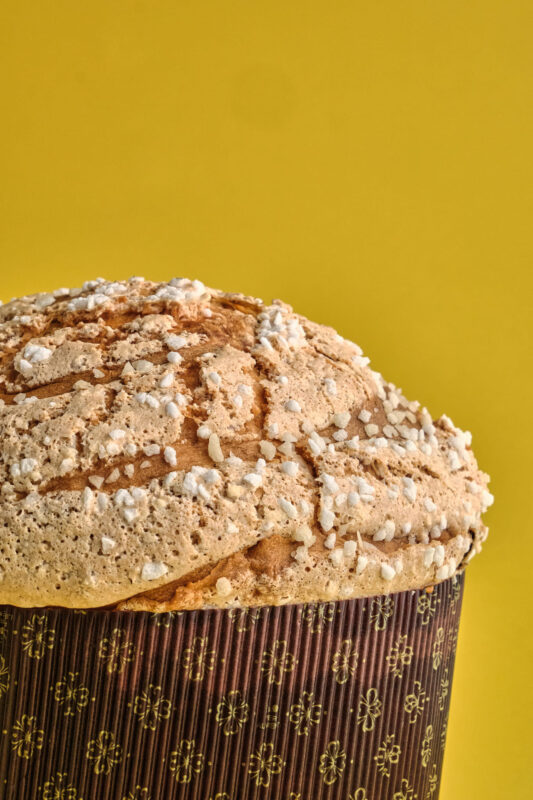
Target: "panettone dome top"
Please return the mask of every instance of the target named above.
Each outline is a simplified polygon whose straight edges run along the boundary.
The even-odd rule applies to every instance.
[[[89,607],[113,604],[165,586],[167,593],[152,596],[180,606],[273,603],[379,593],[431,583],[452,575],[480,546],[485,534],[480,515],[493,500],[471,450],[471,437],[442,416],[439,421],[372,370],[359,348],[329,328],[310,322],[279,301],[267,306],[257,299],[206,288],[201,282],[179,279],[159,284],[136,278],[122,282],[91,281],[75,291],[66,289],[15,299],[0,308],[0,522],[3,532],[0,550],[0,603]]]

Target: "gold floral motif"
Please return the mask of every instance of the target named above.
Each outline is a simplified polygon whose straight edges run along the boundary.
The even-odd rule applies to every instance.
[[[338,740],[329,743],[324,753],[320,756],[319,765],[319,771],[323,778],[324,784],[329,785],[334,784],[344,771],[346,763],[346,753],[342,748]]]
[[[149,729],[155,732],[158,722],[162,719],[168,719],[170,715],[171,705],[170,701],[161,695],[162,687],[149,684],[147,688],[134,698],[133,712],[139,719],[144,729]]]
[[[215,651],[210,649],[209,644],[208,637],[200,637],[198,636],[194,638],[192,646],[186,649],[183,656],[182,664],[186,671],[189,680],[196,682],[202,681],[207,670],[212,671],[214,667],[216,654]]]
[[[440,710],[443,711],[446,703],[446,699],[449,693],[449,689],[450,685],[448,667],[444,671],[443,676],[440,682],[440,691],[438,697],[438,705]]]
[[[366,793],[366,789],[362,787],[360,787],[353,793],[348,796],[348,800],[368,800],[367,794]]]
[[[307,736],[312,726],[318,724],[320,720],[322,709],[322,705],[314,702],[314,694],[303,691],[298,703],[292,705],[290,709],[290,722],[295,726],[298,736],[304,735]]]
[[[37,720],[34,716],[23,715],[20,720],[16,721],[13,726],[11,740],[13,750],[19,758],[22,758],[27,760],[31,759],[35,751],[42,749],[44,737],[44,731],[38,727]]]
[[[444,750],[446,741],[448,722],[448,716],[447,716],[442,725],[440,735],[440,741],[441,749]]]
[[[342,642],[339,650],[334,655],[332,661],[332,671],[335,675],[336,682],[341,685],[347,682],[349,678],[353,675],[357,666],[358,658],[358,654],[353,644],[351,639],[347,639]]]
[[[273,743],[263,743],[256,752],[250,756],[249,767],[249,774],[254,780],[257,787],[269,787],[272,776],[280,774],[283,767],[282,757],[274,753]]]
[[[420,681],[414,681],[412,692],[406,695],[404,706],[404,710],[409,716],[409,720],[410,724],[415,723],[424,710],[424,704],[430,700],[425,691],[422,687]]]
[[[287,642],[283,640],[277,640],[270,650],[264,651],[262,659],[261,670],[268,678],[268,682],[276,685],[280,685],[282,681],[284,673],[289,673],[293,671],[296,662],[294,657],[287,649]]]
[[[121,762],[122,758],[122,746],[116,742],[114,734],[108,731],[102,730],[95,739],[89,741],[87,748],[86,758],[93,763],[93,769],[96,775],[102,774],[109,775],[113,767]]]
[[[407,779],[403,779],[401,782],[400,790],[394,793],[393,800],[416,800],[417,796],[418,795],[414,792],[414,788],[411,788]]]
[[[426,800],[431,800],[435,792],[437,787],[438,779],[437,767],[435,763],[434,763],[428,777],[428,791],[426,795]]]
[[[24,624],[21,635],[22,649],[30,658],[41,659],[45,653],[47,649],[52,649],[54,645],[55,635],[55,630],[49,627],[47,619],[45,615],[34,614],[29,621]]]
[[[202,771],[204,764],[204,757],[202,753],[196,750],[196,745],[195,740],[189,740],[183,739],[176,750],[171,753],[170,762],[170,770],[174,773],[176,781],[180,784],[189,784],[192,780],[194,776]]]
[[[450,602],[451,612],[455,615],[460,597],[461,591],[461,586],[460,582],[455,575],[451,584],[451,589],[449,598]]]
[[[261,608],[248,608],[244,607],[242,608],[234,608],[229,611],[229,618],[234,624],[237,631],[242,632],[248,631],[253,625],[255,625],[261,614]]]
[[[436,671],[442,662],[443,652],[442,654],[444,640],[445,636],[443,627],[439,627],[436,633],[436,637],[433,646],[432,653],[432,657],[433,669]]]
[[[450,652],[454,652],[456,650],[458,638],[458,628],[450,628],[448,635],[448,645]]]
[[[422,742],[421,751],[421,759],[423,767],[427,767],[430,760],[431,754],[431,745],[433,738],[433,726],[429,724],[426,728],[424,738]]]
[[[332,601],[328,603],[315,603],[305,604],[302,609],[302,620],[306,623],[308,628],[311,633],[315,633],[321,631],[325,626],[333,621],[335,614],[335,605]]]
[[[239,690],[235,690],[229,692],[220,702],[217,706],[216,713],[216,721],[222,729],[225,736],[233,735],[238,732],[243,725],[248,721],[249,713],[249,704],[243,697]]]
[[[389,618],[392,617],[394,610],[394,601],[392,597],[388,596],[380,597],[373,600],[371,610],[370,621],[374,623],[374,629],[377,631],[383,631],[387,626]]]
[[[101,640],[99,646],[98,657],[108,663],[106,669],[109,674],[117,673],[121,674],[127,662],[132,662],[135,655],[135,645],[127,639],[125,631],[119,628],[115,628],[110,637],[106,637]]]
[[[151,800],[148,788],[144,788],[138,785],[131,791],[126,795],[121,800]]]
[[[291,792],[289,795],[289,796],[288,800],[302,800],[302,796],[300,792]]]
[[[390,771],[391,765],[398,763],[401,752],[401,749],[399,745],[395,744],[395,734],[387,736],[378,749],[378,753],[374,757],[379,772],[384,776],[388,778],[390,775]]]
[[[378,696],[378,691],[374,688],[370,688],[366,694],[361,694],[359,705],[357,722],[361,725],[364,732],[368,732],[373,730],[376,720],[381,714],[382,703]]]
[[[52,776],[44,783],[42,796],[42,800],[82,800],[78,797],[77,790],[73,785],[69,783],[67,773],[58,773]]]
[[[210,796],[209,800],[231,800],[230,795],[226,792],[217,792],[214,796]]]
[[[54,699],[58,702],[60,706],[64,706],[64,716],[73,716],[87,706],[89,701],[89,690],[77,681],[79,673],[75,673],[69,672],[59,681],[55,685]]]
[[[151,614],[151,618],[154,619],[155,623],[158,627],[162,627],[169,628],[174,618],[180,617],[183,613],[182,611],[170,611],[168,612],[155,612]]]
[[[10,684],[10,675],[6,663],[4,656],[0,655],[0,698],[9,691]]]
[[[435,614],[437,604],[440,600],[435,592],[431,593],[423,592],[418,599],[417,608],[417,612],[421,617],[421,623],[423,626],[428,625]]]
[[[385,658],[389,666],[389,669],[394,676],[400,678],[402,677],[404,667],[409,666],[412,660],[413,653],[413,649],[407,642],[407,634],[399,637],[395,644],[391,648],[390,654]]]

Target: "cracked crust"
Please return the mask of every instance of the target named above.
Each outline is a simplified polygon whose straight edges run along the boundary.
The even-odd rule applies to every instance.
[[[493,500],[471,450],[471,437],[443,417],[436,421],[370,368],[360,349],[328,328],[307,321],[278,300],[268,307],[255,298],[226,294],[180,278],[163,285],[135,279],[118,283],[95,280],[80,288],[16,299],[0,308],[0,522],[4,531],[0,548],[0,603],[28,606],[100,607],[160,611],[211,606],[262,605],[354,597],[422,587],[450,577],[479,551],[487,533],[480,516]]]

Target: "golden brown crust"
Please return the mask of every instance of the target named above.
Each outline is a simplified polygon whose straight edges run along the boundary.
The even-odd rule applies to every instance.
[[[0,522],[4,531],[0,553],[0,602],[21,605],[108,606],[145,609],[270,604],[362,595],[419,587],[444,579],[480,549],[486,534],[480,515],[492,500],[471,450],[469,437],[444,417],[437,421],[369,367],[359,348],[330,329],[305,320],[279,301],[268,307],[253,298],[225,294],[182,279],[159,285],[136,278],[123,283],[90,282],[81,289],[18,299],[0,308]]]
[[[238,553],[157,589],[139,594],[116,605],[116,609],[157,613],[205,608],[211,605],[231,605],[248,607],[283,604],[289,602],[312,602],[370,596],[383,592],[384,581],[380,573],[380,565],[402,558],[402,570],[387,583],[389,593],[434,585],[435,576],[429,574],[427,583],[421,583],[420,564],[428,550],[433,549],[439,563],[457,563],[456,572],[462,569],[474,553],[473,545],[477,532],[471,531],[462,536],[451,537],[444,533],[440,542],[432,548],[421,545],[408,545],[395,541],[378,545],[362,542],[359,552],[372,563],[358,574],[358,558],[344,558],[341,565],[333,565],[318,533],[317,542],[310,547],[305,561],[301,562],[294,559],[298,545],[276,535],[260,542],[249,550]],[[228,579],[232,593],[227,596],[216,587],[220,579]],[[486,538],[486,529],[479,533],[479,540]]]

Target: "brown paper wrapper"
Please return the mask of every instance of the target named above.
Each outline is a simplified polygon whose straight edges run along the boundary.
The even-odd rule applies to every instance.
[[[254,609],[212,610],[160,614],[0,607],[0,798],[43,800],[240,800],[262,798],[285,800],[435,800],[438,796],[463,585],[462,574],[435,587],[432,592],[415,591],[348,601]]]

